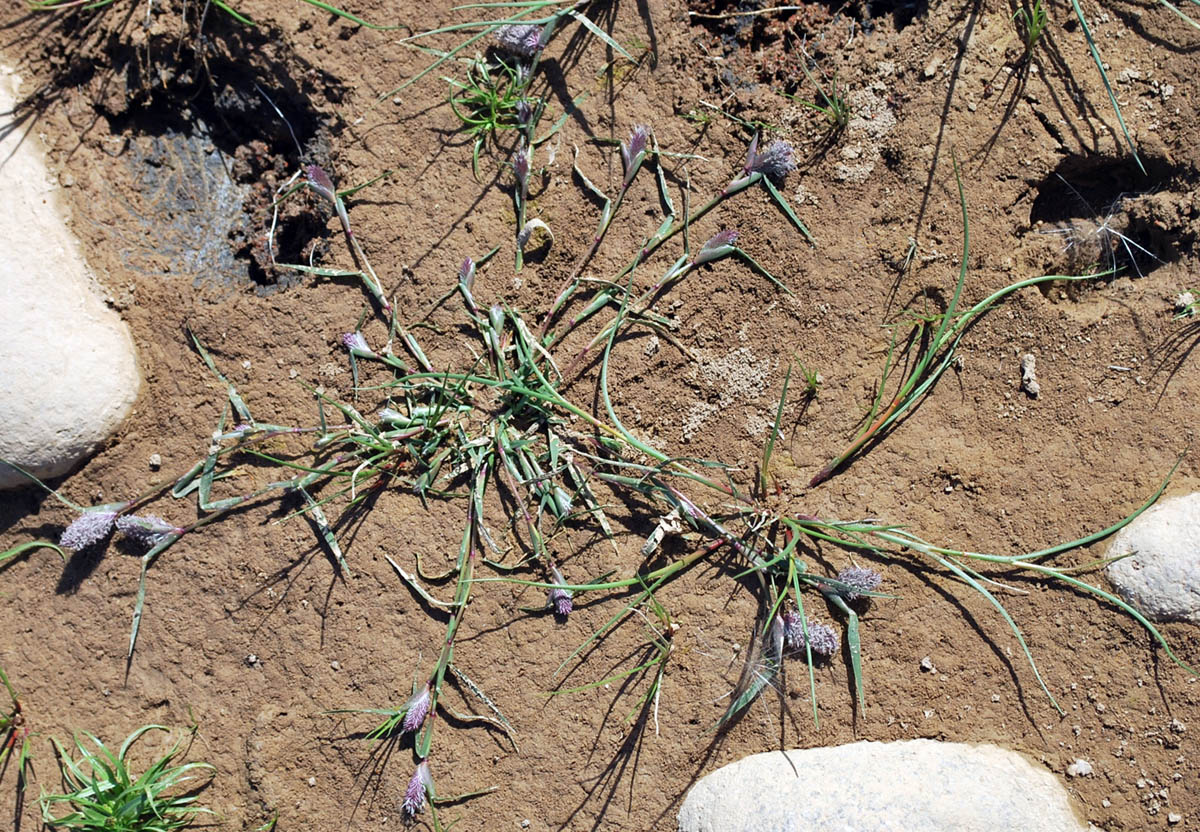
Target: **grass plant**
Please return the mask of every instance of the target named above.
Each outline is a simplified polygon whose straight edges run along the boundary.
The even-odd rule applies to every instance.
[[[29,775],[32,773],[32,756],[31,735],[20,700],[14,687],[4,669],[0,667],[0,682],[10,702],[6,712],[0,712],[0,778],[12,764],[17,772],[16,792],[19,811]]]
[[[785,94],[785,96],[823,115],[826,121],[831,139],[845,130],[850,120],[850,109],[845,97],[845,89],[839,84],[836,72],[828,82],[828,88],[819,80],[807,66],[811,59],[802,48],[800,66],[805,76],[816,90],[820,100],[807,100]]]
[[[526,68],[513,64],[501,57],[490,61],[478,56],[467,64],[463,80],[447,77],[442,79],[452,87],[448,101],[454,114],[460,122],[472,145],[472,167],[475,178],[479,182],[479,155],[490,142],[495,142],[499,134],[505,131],[527,132],[541,114],[534,112],[544,106],[541,100],[530,100],[527,96],[530,77]]]
[[[486,2],[460,5],[455,10],[472,11],[477,9],[508,10],[510,16],[492,19],[465,21],[414,34],[400,42],[408,46],[435,54],[436,59],[399,85],[378,97],[377,102],[389,99],[447,62],[455,59],[468,48],[487,44],[487,38],[496,38],[506,51],[532,61],[535,69],[538,57],[562,25],[575,21],[590,34],[603,42],[616,53],[632,63],[637,63],[632,55],[587,15],[588,7],[604,5],[597,0],[521,0],[521,2]],[[466,37],[444,50],[431,50],[423,45],[428,39],[465,32]]]
[[[804,656],[816,721],[815,664],[835,652],[836,632],[808,617],[814,599],[825,601],[842,626],[857,708],[866,708],[861,615],[865,605],[891,598],[872,566],[899,560],[934,572],[985,600],[1010,630],[1052,706],[1059,709],[1016,622],[997,594],[1025,578],[1091,595],[1131,616],[1190,674],[1152,622],[1119,598],[1077,576],[1078,568],[1055,558],[1112,534],[1150,506],[1166,484],[1129,516],[1092,535],[1023,554],[1004,556],[940,546],[887,519],[846,520],[795,513],[770,500],[771,461],[786,415],[791,368],[786,374],[756,481],[745,492],[733,467],[720,461],[681,458],[628,429],[618,412],[611,386],[623,333],[645,329],[670,337],[670,324],[653,305],[684,281],[724,258],[735,258],[785,293],[789,289],[737,243],[737,231],[725,228],[694,248],[690,237],[695,224],[738,193],[760,186],[804,239],[814,240],[779,189],[796,162],[787,142],[750,140],[747,157],[726,186],[696,210],[677,210],[654,131],[636,125],[621,145],[622,183],[613,196],[593,184],[577,164],[576,176],[603,207],[589,248],[543,310],[526,311],[476,296],[477,271],[499,248],[446,276],[461,304],[461,326],[431,335],[451,340],[436,352],[414,335],[416,327],[391,300],[351,227],[344,195],[320,167],[296,172],[278,198],[305,187],[328,201],[339,218],[356,271],[299,264],[283,266],[313,275],[358,278],[380,313],[340,337],[356,381],[349,401],[310,389],[315,412],[292,425],[258,422],[249,404],[195,335],[193,348],[225,392],[206,453],[164,485],[124,502],[84,508],[53,492],[80,515],[61,541],[69,549],[102,544],[115,529],[144,548],[127,655],[132,659],[145,607],[148,569],[165,551],[204,527],[260,501],[279,500],[289,521],[309,522],[335,570],[349,577],[351,564],[339,535],[345,519],[369,512],[375,497],[388,488],[461,507],[462,525],[450,566],[430,575],[418,555],[388,561],[413,600],[444,624],[432,661],[416,659],[415,682],[404,703],[329,712],[372,717],[369,740],[411,743],[413,767],[402,805],[410,817],[429,807],[435,829],[442,829],[436,805],[490,791],[494,786],[450,799],[437,793],[438,734],[454,721],[481,724],[514,740],[515,730],[491,695],[467,674],[464,639],[472,598],[490,582],[503,582],[544,593],[534,612],[568,618],[582,596],[608,598],[620,607],[565,657],[556,674],[559,695],[614,684],[637,693],[627,721],[658,726],[658,708],[678,641],[679,625],[668,606],[672,581],[704,563],[758,602],[746,666],[715,729],[738,719],[785,672],[787,656]],[[175,765],[179,743],[138,778],[130,775],[125,756],[138,739],[161,725],[136,730],[115,754],[92,735],[76,740],[77,760],[56,743],[65,782],[63,793],[41,797],[45,822],[61,829],[178,829],[204,811],[178,790],[212,767],[199,763]],[[1013,293],[1047,282],[1094,278],[1050,275],[1017,281],[967,306],[969,231],[966,194],[958,177],[963,223],[963,258],[945,311],[911,310],[896,323],[874,402],[850,444],[811,479],[815,488],[883,438],[932,391],[973,323]],[[584,13],[591,4],[528,0],[478,6],[506,10],[507,19],[456,24],[413,37],[476,31],[412,78],[411,83],[488,34],[532,62],[559,25],[574,21],[590,34],[611,41]],[[642,567],[587,577],[570,554],[571,533],[585,529],[617,542],[606,509],[608,495],[627,505],[652,504],[662,517],[642,549]],[[640,171],[652,168],[664,215],[656,231],[615,262],[627,264],[601,280],[582,279]],[[606,635],[631,622],[645,629],[633,659],[597,680],[562,688]],[[518,237],[523,233],[535,138],[530,125],[519,137],[513,164]],[[593,408],[567,397],[572,368],[588,356],[599,359]],[[493,104],[517,95],[514,88],[482,102],[464,85],[462,114],[480,112],[485,136],[509,118]],[[667,534],[683,540],[683,555],[652,558]],[[816,550],[845,565],[833,576],[808,563]],[[236,486],[246,466],[259,468],[258,486],[245,492]],[[463,338],[473,357],[437,367],[428,356],[465,354]],[[800,364],[808,396],[816,395],[820,378]],[[153,505],[185,519],[170,523],[142,511]],[[575,332],[587,320],[596,324],[590,337]],[[487,517],[497,503],[508,508],[504,518]],[[1009,586],[989,576],[1005,570]]]
[[[869,445],[877,441],[896,426],[936,384],[943,373],[954,363],[956,346],[968,328],[986,312],[1014,292],[1048,282],[1074,282],[1093,279],[1098,275],[1045,275],[1020,281],[998,290],[972,306],[962,309],[963,291],[966,282],[970,237],[965,195],[955,162],[963,226],[963,247],[959,273],[950,302],[943,312],[908,311],[895,327],[875,399],[859,431],[843,450],[812,477],[808,487],[815,487],[829,478]],[[898,371],[902,374],[897,387],[888,399],[889,387]]]
[[[183,750],[182,740],[177,741],[167,753],[152,762],[142,774],[134,774],[128,759],[132,746],[151,731],[170,732],[164,725],[146,725],[133,732],[115,752],[92,734],[74,738],[75,754],[54,740],[54,746],[58,756],[63,784],[62,793],[42,793],[41,800],[43,822],[51,829],[79,830],[83,832],[171,832],[188,826],[201,815],[212,815],[211,810],[196,805],[197,793],[209,783],[214,767],[206,763],[196,762],[174,765]],[[59,814],[60,809],[67,809],[67,814]]]
[[[1048,23],[1048,15],[1043,0],[1034,0],[1033,5],[1025,4],[1018,8],[1012,18],[1016,24],[1024,46],[1022,59],[1025,63],[1031,60],[1034,51],[1040,41]]]

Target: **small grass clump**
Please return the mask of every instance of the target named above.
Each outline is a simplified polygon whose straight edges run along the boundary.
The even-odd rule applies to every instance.
[[[844,87],[839,84],[836,71],[831,79],[813,62],[815,67],[826,79],[826,83],[822,84],[809,68],[808,64],[813,59],[801,48],[800,66],[809,82],[813,84],[820,99],[804,99],[784,93],[786,97],[824,116],[828,131],[827,140],[831,141],[841,134],[849,124],[851,114]]]
[[[448,100],[454,114],[459,120],[472,146],[472,168],[475,179],[479,182],[479,158],[482,151],[504,131],[526,131],[541,115],[535,111],[544,105],[541,101],[527,98],[530,78],[529,68],[498,58],[491,61],[477,57],[468,63],[463,81],[448,77],[443,79],[452,87]]]
[[[18,805],[23,794],[32,765],[32,754],[30,733],[19,697],[4,669],[0,667],[0,682],[8,696],[10,704],[6,712],[0,714],[0,777],[7,770],[10,764],[14,765],[17,773],[17,785]],[[13,753],[17,754],[13,763]]]
[[[199,815],[212,815],[211,810],[195,805],[196,795],[212,779],[202,775],[215,769],[210,764],[198,762],[172,765],[183,749],[181,740],[139,775],[134,774],[127,759],[131,749],[138,740],[151,731],[170,731],[162,725],[146,725],[132,733],[115,753],[93,735],[85,733],[86,743],[77,736],[75,742],[78,758],[55,740],[54,746],[58,756],[64,790],[59,794],[43,793],[40,799],[43,821],[50,829],[77,830],[81,832],[172,832],[189,826]],[[70,810],[65,814],[56,814],[62,807]]]
[[[1033,5],[1023,4],[1014,14],[1012,19],[1016,24],[1024,46],[1022,61],[1027,62],[1031,60],[1034,51],[1040,41],[1048,23],[1048,16],[1046,7],[1043,0],[1034,0]]]

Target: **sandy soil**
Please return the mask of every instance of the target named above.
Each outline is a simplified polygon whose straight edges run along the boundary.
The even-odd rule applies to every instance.
[[[385,97],[430,60],[389,33],[354,26],[299,2],[247,0],[237,5],[260,24],[252,31],[210,11],[199,40],[193,6],[118,2],[103,10],[51,16],[4,11],[3,55],[29,78],[30,105],[18,127],[46,142],[90,261],[133,330],[147,381],[135,412],[110,445],[60,486],[84,505],[127,498],[182,472],[203,456],[226,399],[185,334],[195,332],[262,422],[311,425],[316,413],[305,385],[352,397],[351,374],[339,340],[370,306],[357,282],[273,274],[261,249],[274,189],[298,169],[297,141],[343,184],[391,173],[349,201],[356,232],[406,322],[418,321],[454,283],[460,260],[502,245],[475,283],[481,304],[503,300],[537,318],[590,242],[599,210],[570,172],[573,145],[592,181],[615,191],[622,163],[607,140],[649,123],[663,149],[703,157],[664,164],[676,199],[689,182],[695,206],[739,172],[750,136],[736,120],[768,122],[798,146],[803,161],[784,189],[818,242],[811,247],[759,189],[740,195],[699,222],[694,238],[736,227],[743,247],[796,293],[790,297],[734,260],[720,261],[672,290],[660,307],[677,318],[679,347],[638,334],[617,346],[610,380],[622,419],[671,454],[724,460],[750,488],[790,360],[799,360],[824,380],[816,398],[792,384],[773,468],[772,504],[794,514],[889,520],[948,546],[1013,555],[1093,533],[1137,509],[1193,440],[1199,330],[1173,318],[1173,298],[1196,281],[1197,34],[1160,5],[1122,0],[1087,10],[1147,173],[1133,165],[1079,27],[1060,3],[1027,71],[1006,3],[807,11],[742,26],[692,19],[678,0],[599,4],[600,23],[639,60],[631,65],[572,27],[552,42],[543,65],[552,118],[575,96],[588,94],[563,127],[553,162],[539,150],[530,211],[555,230],[555,245],[513,274],[513,206],[501,155],[483,154],[479,185],[439,76]],[[455,659],[511,720],[519,753],[501,731],[443,716],[431,761],[439,794],[499,789],[440,810],[459,829],[668,829],[688,784],[717,765],[770,748],[918,737],[997,744],[1024,752],[1062,776],[1086,818],[1105,830],[1200,829],[1200,687],[1120,611],[1063,587],[1010,578],[1028,594],[1004,595],[1066,716],[1054,711],[996,611],[947,576],[900,556],[876,561],[888,593],[863,616],[866,709],[857,712],[844,656],[817,670],[820,728],[813,727],[802,665],[727,732],[713,733],[750,641],[757,600],[718,557],[687,572],[659,594],[679,626],[656,717],[625,721],[650,680],[549,697],[558,664],[629,599],[590,595],[565,622],[520,610],[544,604],[543,591],[501,582],[477,585]],[[35,781],[19,806],[11,768],[0,782],[0,816],[37,828],[36,792],[58,785],[48,738],[87,729],[114,743],[145,722],[200,727],[190,755],[218,767],[203,799],[227,829],[256,829],[277,813],[279,831],[395,828],[412,765],[411,742],[373,745],[370,718],[325,715],[331,708],[400,706],[439,651],[446,620],[399,581],[385,557],[437,571],[457,554],[465,506],[390,489],[337,528],[352,574],[340,575],[293,504],[265,499],[181,542],[153,566],[138,648],[127,670],[125,653],[139,565],[122,543],[60,561],[43,551],[0,573],[0,662],[17,685],[36,744]],[[820,487],[805,484],[848,441],[872,400],[893,323],[904,311],[944,305],[958,273],[963,235],[952,158],[962,169],[970,220],[968,303],[1021,278],[1078,270],[1112,255],[1113,227],[1148,249],[1114,278],[1021,291],[966,332],[958,365],[898,429]],[[630,574],[660,508],[634,501],[613,509],[616,547],[578,530],[555,545],[569,575]],[[278,226],[280,257],[350,267],[336,221],[303,195],[288,203]],[[653,177],[642,173],[588,274],[613,275],[661,219]],[[831,141],[818,115],[779,93],[813,96],[798,68],[801,42],[844,87],[855,118]],[[72,513],[32,490],[0,501],[0,546],[59,533]],[[582,686],[643,655],[645,633],[635,621],[615,632],[565,683]],[[443,304],[419,333],[436,367],[472,360],[457,305]],[[413,32],[460,20],[445,2],[402,12]],[[1167,624],[1163,632],[1186,660],[1200,662],[1196,628]],[[583,406],[595,406],[596,366],[584,367],[564,391]],[[386,23],[403,3],[346,0],[354,13]],[[1194,491],[1200,476],[1195,454],[1184,457],[1168,493]],[[829,547],[805,555],[830,574],[851,561],[848,553]],[[1040,397],[1019,390],[1023,354],[1036,354]],[[177,523],[195,518],[194,503],[162,500],[154,510]],[[226,493],[240,493],[266,475],[249,465]],[[455,689],[449,707],[482,712],[477,699]],[[499,502],[489,508],[495,533],[511,536]],[[1077,757],[1094,765],[1092,777],[1065,778]],[[1066,557],[1081,564],[1103,556],[1102,544]],[[693,11],[727,13],[731,3],[696,3]],[[290,121],[290,132],[255,88],[256,82]],[[374,319],[363,330],[377,344],[387,333]]]

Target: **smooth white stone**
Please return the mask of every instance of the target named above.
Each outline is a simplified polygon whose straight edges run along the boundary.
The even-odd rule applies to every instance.
[[[0,139],[0,327],[0,455],[43,478],[64,474],[98,447],[129,413],[138,393],[140,379],[133,342],[124,321],[104,305],[77,241],[65,223],[66,209],[48,175],[42,147],[36,133],[27,134],[27,123]],[[10,69],[0,65],[0,112],[11,110],[19,98],[20,78]],[[29,482],[9,467],[0,465],[0,488],[18,487]]]
[[[698,781],[687,795],[677,817],[681,832],[989,832],[1086,832],[1090,828],[1074,814],[1067,792],[1053,775],[1014,752],[988,745],[971,745],[920,739],[887,743],[859,742],[841,746],[756,754],[719,769]]]
[[[1108,549],[1107,557],[1135,554],[1107,566],[1107,575],[1121,597],[1153,620],[1182,620],[1200,624],[1200,558],[1197,547],[1200,540],[1200,492],[1162,500],[1117,533]]]

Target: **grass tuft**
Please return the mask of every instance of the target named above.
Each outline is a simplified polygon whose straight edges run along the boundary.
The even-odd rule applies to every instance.
[[[75,742],[77,757],[55,740],[53,744],[58,756],[63,784],[62,793],[43,793],[40,798],[44,824],[53,829],[78,830],[82,832],[170,832],[189,826],[199,815],[212,814],[211,810],[195,805],[196,793],[210,783],[214,766],[200,762],[172,765],[183,749],[181,739],[139,775],[130,769],[128,758],[131,747],[150,731],[170,731],[161,725],[146,725],[131,733],[115,753],[93,735],[85,733],[86,742],[77,735]],[[69,809],[66,814],[55,814],[61,808]]]

